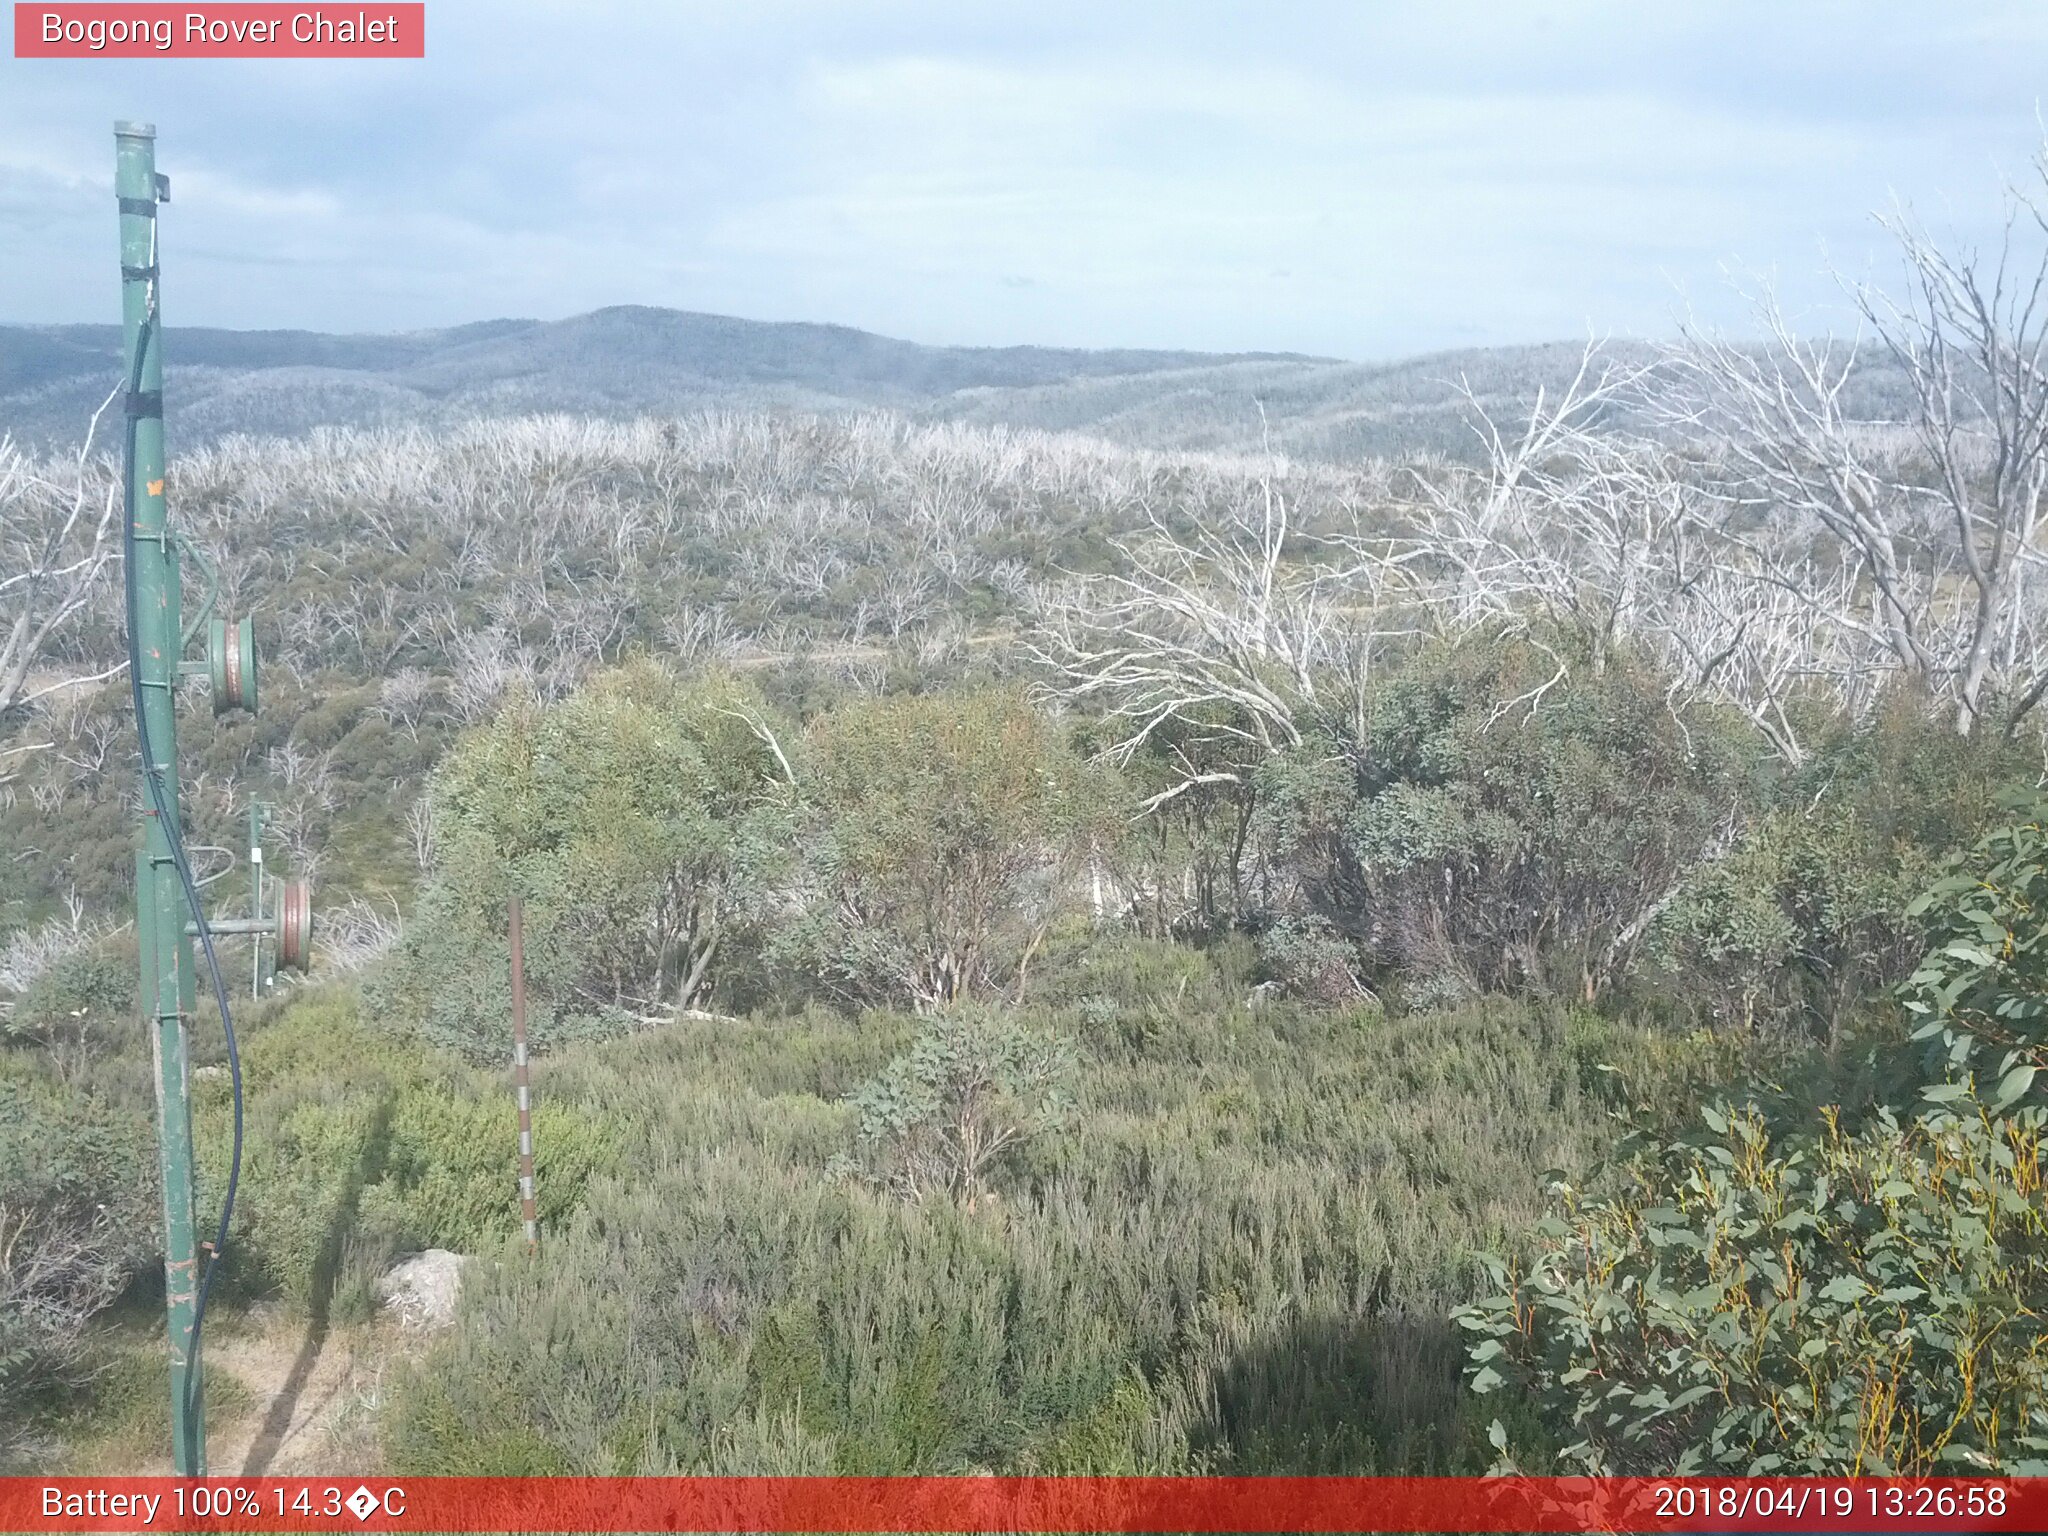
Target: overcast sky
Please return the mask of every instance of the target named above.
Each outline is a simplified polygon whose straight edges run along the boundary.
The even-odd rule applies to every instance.
[[[2027,173],[2048,91],[2048,6],[2034,0],[1484,3],[1132,0],[899,3],[823,0],[559,4],[430,0],[424,62],[0,61],[0,320],[115,320],[118,310],[110,127],[117,116],[154,120],[176,200],[164,221],[166,314],[171,323],[393,331],[507,315],[558,318],[616,302],[844,323],[922,341],[1294,350],[1361,358],[1585,333],[1667,334],[1681,305],[1733,322],[1723,268],[1775,271],[1781,292],[1820,325],[1831,312],[1823,262],[1861,273],[1884,258],[1871,212],[1898,197],[1962,240],[1996,239],[2001,180]]]

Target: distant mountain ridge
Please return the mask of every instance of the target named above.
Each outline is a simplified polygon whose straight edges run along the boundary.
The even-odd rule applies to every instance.
[[[1162,350],[926,346],[836,325],[765,321],[625,305],[557,321],[495,320],[424,332],[361,335],[171,327],[167,333],[167,425],[174,453],[233,434],[298,435],[320,426],[436,425],[476,416],[558,412],[620,416],[725,408],[832,413],[885,407],[914,417],[1083,433],[1140,448],[1229,452],[1270,446],[1306,459],[1470,451],[1460,380],[1503,416],[1524,410],[1538,389],[1559,387],[1579,362],[1580,343],[1473,349],[1377,364],[1285,353],[1221,354]],[[120,329],[112,325],[0,326],[0,433],[30,444],[72,443],[119,376]],[[1646,344],[1621,342],[1610,350],[1629,362],[1651,357]]]
[[[968,388],[1041,384],[1082,376],[1135,373],[1237,361],[1332,362],[1292,353],[1221,354],[1171,350],[927,346],[827,323],[762,321],[642,306],[613,306],[559,321],[498,319],[445,329],[398,333],[336,334],[294,330],[239,330],[174,326],[167,328],[167,355],[175,365],[236,368],[317,367],[390,374],[429,393],[542,371],[572,373],[596,363],[635,364],[725,384],[798,381],[815,388],[835,383],[929,394]],[[85,363],[118,362],[120,327],[108,323],[48,326],[0,326],[0,396],[40,384]]]
[[[960,391],[1054,386],[1072,380],[1248,362],[1316,363],[1298,354],[1221,355],[1188,351],[1092,350],[1024,346],[991,348],[925,346],[835,325],[758,321],[672,310],[622,305],[559,321],[497,320],[439,330],[376,336],[169,327],[165,347],[170,386],[186,395],[177,421],[186,440],[240,431],[294,431],[322,423],[355,424],[512,410],[587,410],[612,413],[693,408],[711,401],[811,409],[886,407],[913,410]],[[62,437],[75,430],[119,373],[119,327],[88,325],[0,326],[0,428],[25,438]]]

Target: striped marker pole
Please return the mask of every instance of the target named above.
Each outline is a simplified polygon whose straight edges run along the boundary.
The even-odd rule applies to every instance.
[[[522,903],[516,895],[510,899],[509,914],[512,987],[513,1057],[518,1119],[518,1179],[524,1232],[530,1254],[538,1251],[539,1239],[535,1190],[527,1036],[522,911]]]

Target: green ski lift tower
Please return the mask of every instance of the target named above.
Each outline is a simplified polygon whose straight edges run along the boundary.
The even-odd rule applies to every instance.
[[[214,614],[219,586],[203,553],[169,523],[165,493],[159,206],[168,201],[169,183],[155,169],[155,129],[146,123],[115,124],[124,334],[124,555],[131,686],[143,754],[136,860],[136,906],[142,1015],[150,1036],[159,1124],[174,1468],[182,1476],[206,1475],[202,1377],[198,1352],[210,1266],[218,1256],[218,1242],[203,1245],[197,1228],[188,1049],[189,1029],[197,1007],[202,959],[226,1029],[231,1030],[213,940],[246,936],[256,945],[255,976],[260,987],[270,965],[303,971],[310,957],[311,907],[305,883],[267,878],[257,857],[248,913],[208,919],[185,855],[177,748],[177,688],[185,677],[209,678],[215,713],[257,707],[257,662],[252,618],[232,622]],[[189,561],[205,582],[203,600],[189,624],[183,617],[181,563]],[[202,627],[207,631],[206,656],[188,663],[184,655]],[[236,1151],[239,1156],[240,1080],[235,1062]]]

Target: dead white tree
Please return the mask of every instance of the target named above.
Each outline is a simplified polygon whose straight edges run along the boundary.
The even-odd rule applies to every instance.
[[[433,867],[436,856],[436,830],[431,788],[422,791],[409,808],[406,820],[417,868],[423,875]]]
[[[88,1211],[38,1203],[11,1190],[0,1192],[0,1315],[8,1319],[10,1344],[21,1350],[14,1390],[35,1390],[85,1371],[88,1351],[87,1324],[119,1294],[128,1280],[120,1221],[104,1208]],[[14,1455],[32,1443],[27,1415],[0,1422],[0,1454]]]
[[[417,740],[421,725],[442,692],[442,681],[431,673],[416,667],[405,667],[384,677],[379,686],[379,699],[373,710],[396,727],[404,730],[411,739]]]
[[[1697,520],[1693,490],[1655,446],[1602,430],[1602,417],[1641,382],[1643,370],[1610,365],[1595,342],[1585,347],[1575,372],[1560,389],[1539,388],[1519,431],[1504,431],[1466,382],[1459,383],[1468,422],[1483,448],[1478,465],[1414,471],[1407,529],[1397,542],[1356,545],[1360,560],[1397,560],[1410,567],[1412,599],[1435,631],[1458,637],[1484,630],[1513,634],[1551,657],[1555,670],[1529,693],[1502,703],[1500,715],[1537,704],[1568,675],[1571,663],[1545,637],[1575,636],[1593,672],[1603,671],[1617,646],[1653,626],[1671,601],[1674,571]]]
[[[1995,252],[1942,248],[1905,212],[1881,220],[1898,242],[1907,279],[1897,295],[1868,282],[1850,286],[1863,329],[1848,341],[1801,339],[1767,290],[1756,300],[1763,344],[1739,345],[1691,327],[1673,358],[1684,389],[1670,404],[1673,424],[1705,434],[1726,474],[1728,502],[1761,523],[1752,540],[1771,549],[1767,569],[1805,540],[1854,573],[1853,583],[1826,583],[1811,596],[1814,620],[1871,642],[1865,665],[1912,676],[1953,707],[1957,729],[1967,734],[1996,712],[2014,729],[2048,694],[2048,654],[2035,643],[2041,500],[2048,487],[2048,238],[2048,153],[2043,153],[2030,186],[2010,189],[2005,229]],[[1874,360],[1897,366],[1908,402],[1903,421],[1881,422],[1855,412],[1855,386]]]
[[[1607,369],[1589,347],[1574,377],[1555,393],[1541,391],[1517,433],[1504,432],[1469,389],[1468,414],[1485,453],[1474,467],[1433,466],[1412,476],[1420,492],[1400,549],[1411,561],[1415,609],[1452,638],[1488,629],[1543,649],[1555,667],[1535,688],[1496,707],[1496,721],[1520,707],[1534,708],[1569,675],[1574,655],[1597,674],[1624,644],[1664,669],[1674,716],[1685,701],[1712,697],[1740,711],[1788,763],[1804,759],[1796,701],[1819,696],[1834,708],[1860,712],[1889,668],[1880,630],[1858,610],[1855,570],[1843,561],[1816,559],[1804,542],[1740,526],[1748,508],[1714,492],[1711,473],[1668,442],[1619,432],[1600,419],[1614,404],[1640,411],[1652,377],[1646,369]],[[1544,638],[1573,641],[1568,655]]]
[[[58,963],[97,944],[111,929],[111,925],[86,919],[84,903],[75,891],[67,892],[64,915],[51,917],[38,927],[14,929],[0,945],[0,1018],[4,1018],[12,999],[28,991],[38,979]]]
[[[1899,670],[1931,679],[1941,667],[1929,629],[1933,576],[1918,562],[1910,490],[1904,483],[1897,439],[1853,417],[1848,388],[1864,351],[1862,339],[1807,341],[1798,336],[1768,289],[1756,299],[1757,316],[1767,336],[1762,344],[1738,343],[1689,327],[1683,346],[1672,353],[1678,387],[1663,405],[1673,426],[1702,433],[1729,524],[1755,523],[1748,541],[1761,575],[1777,564],[1776,551],[1818,541],[1857,574],[1848,611],[1816,611],[1814,617],[1858,628],[1890,654]]]
[[[325,972],[348,974],[362,971],[393,950],[403,938],[404,921],[395,899],[386,897],[387,907],[363,898],[354,898],[322,913],[319,946]]]
[[[1173,749],[1183,777],[1144,803],[1147,813],[1201,785],[1242,783],[1258,759],[1301,743],[1317,717],[1333,710],[1327,692],[1335,663],[1358,663],[1357,641],[1380,634],[1383,590],[1402,564],[1398,553],[1360,560],[1358,548],[1296,537],[1288,494],[1268,475],[1216,525],[1196,520],[1184,535],[1148,511],[1143,536],[1114,541],[1124,569],[1073,580],[1040,594],[1038,621],[1024,648],[1050,674],[1052,689],[1069,702],[1099,707],[1120,729],[1106,756],[1126,762],[1167,726],[1185,727],[1183,741],[1230,745],[1246,766],[1200,766],[1180,743]]]
[[[112,395],[93,416],[86,438],[73,459],[52,463],[32,459],[8,439],[0,438],[0,719],[58,690],[104,679],[120,671],[120,665],[37,685],[34,669],[48,662],[58,634],[90,604],[119,549],[119,478],[91,457],[92,440]],[[10,759],[25,756],[40,743],[0,747],[0,775]]]
[[[1857,717],[1874,701],[1876,681],[1886,673],[1874,661],[1866,630],[1837,616],[1855,613],[1854,572],[1843,566],[1783,566],[1706,536],[1692,541],[1679,552],[1694,558],[1670,569],[1669,597],[1647,635],[1669,676],[1665,695],[1680,726],[1686,724],[1682,704],[1705,696],[1730,706],[1747,719],[1779,758],[1795,767],[1807,758],[1799,701],[1817,698],[1829,711]]]
[[[2016,236],[2048,237],[2048,152],[2035,163],[2037,191],[2011,190],[2005,234],[1995,260],[1943,251],[1903,214],[1886,221],[1906,257],[1910,282],[1899,300],[1867,285],[1858,291],[1865,313],[1911,384],[1914,435],[1932,485],[1913,489],[1933,504],[1966,583],[1967,598],[1940,611],[1961,730],[1972,730],[1997,696],[2014,725],[2038,704],[2048,685],[2048,656],[2021,641],[2030,634],[2031,577],[2044,555],[2037,545],[2048,475],[2048,376],[2042,367],[2048,332],[2048,244],[2028,255],[2017,248]]]

